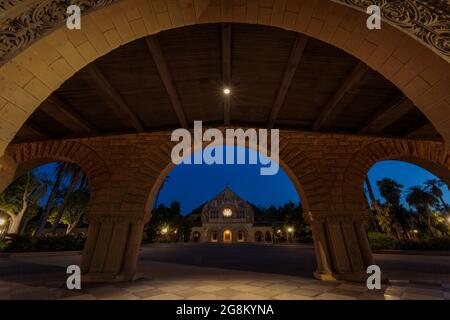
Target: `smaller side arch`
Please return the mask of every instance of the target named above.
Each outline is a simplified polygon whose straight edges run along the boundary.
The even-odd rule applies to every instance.
[[[51,161],[64,161],[77,163],[87,175],[91,189],[94,192],[102,188],[110,177],[110,172],[104,160],[91,148],[79,142],[71,141],[44,141],[46,142],[28,143],[24,144],[10,145],[6,151],[6,156],[16,164],[14,175],[15,178],[38,166]]]
[[[367,211],[367,205],[364,196],[364,180],[370,168],[378,162],[386,160],[399,160],[415,164],[429,171],[437,176],[450,187],[450,151],[448,147],[442,143],[425,141],[399,140],[381,140],[365,146],[352,157],[345,172],[342,185],[343,195],[343,201],[346,209],[354,211],[356,210]]]

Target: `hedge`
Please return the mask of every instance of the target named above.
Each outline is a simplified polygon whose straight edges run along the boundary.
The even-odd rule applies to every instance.
[[[369,241],[373,250],[431,250],[429,251],[436,250],[443,251],[450,250],[450,237],[431,237],[420,239],[403,239],[397,240],[388,235],[380,233],[369,232],[368,235]]]
[[[58,236],[51,236],[33,237],[26,235],[12,235],[0,242],[0,251],[7,252],[36,252],[59,251],[75,251],[83,249],[86,237],[81,235],[77,236],[72,235]]]

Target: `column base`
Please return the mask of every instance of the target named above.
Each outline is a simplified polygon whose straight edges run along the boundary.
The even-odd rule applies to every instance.
[[[137,275],[135,274],[124,274],[104,273],[88,273],[86,274],[82,274],[82,282],[94,283],[115,282],[120,282],[133,281],[137,279]]]
[[[366,283],[368,278],[371,275],[364,272],[342,272],[337,275],[337,279],[342,280],[353,282]],[[381,273],[381,283],[385,284],[389,284],[388,275],[385,273]]]
[[[331,273],[320,273],[316,271],[313,273],[313,277],[319,280],[330,281],[342,280],[347,281],[354,282],[365,283],[370,275],[364,272],[346,272],[337,274]],[[388,275],[385,273],[381,273],[381,283],[385,284],[389,284],[389,282]]]
[[[313,277],[319,280],[329,281],[333,281],[338,280],[338,276],[332,273],[320,273],[317,271],[316,270],[313,274]]]

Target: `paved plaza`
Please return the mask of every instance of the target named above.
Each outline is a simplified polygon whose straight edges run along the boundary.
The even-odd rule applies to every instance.
[[[109,284],[84,284],[81,290],[70,291],[65,288],[66,266],[80,263],[80,253],[23,254],[0,257],[0,299],[99,299],[144,300],[181,299],[197,300],[212,299],[216,300],[269,299],[294,300],[328,299],[351,300],[450,299],[450,256],[433,256],[376,254],[375,259],[380,266],[389,276],[390,284],[383,285],[381,290],[370,291],[362,284],[339,281],[319,281],[312,278],[312,271],[315,267],[313,248],[306,246],[243,245],[153,245],[143,247],[141,251],[138,280],[132,282]]]

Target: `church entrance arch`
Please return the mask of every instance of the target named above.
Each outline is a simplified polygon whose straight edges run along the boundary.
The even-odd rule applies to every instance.
[[[233,234],[231,230],[230,229],[226,229],[225,231],[224,229],[223,236],[223,242],[226,243],[231,243],[232,241]]]

